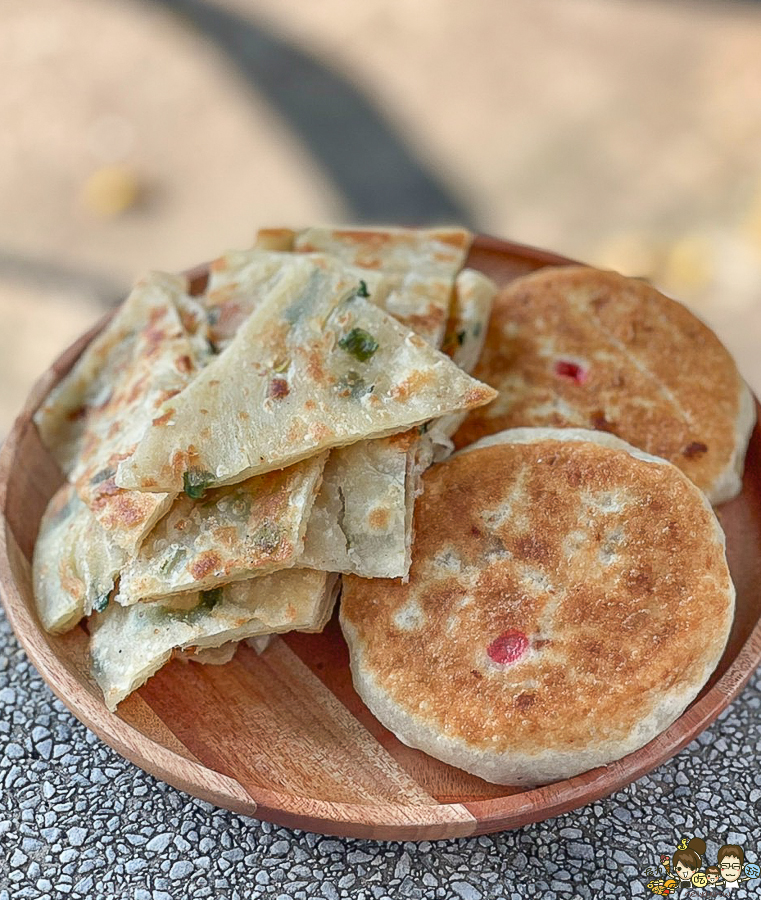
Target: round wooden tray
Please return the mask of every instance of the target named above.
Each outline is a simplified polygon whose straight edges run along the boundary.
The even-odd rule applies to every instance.
[[[115,715],[108,712],[89,673],[86,632],[80,626],[62,637],[45,634],[35,617],[29,563],[41,515],[62,476],[41,444],[31,417],[46,393],[68,371],[103,321],[67,350],[36,385],[0,454],[0,582],[6,613],[21,643],[46,682],[76,716],[119,753],[171,785],[225,808],[287,826],[330,834],[381,839],[433,839],[493,832],[558,815],[615,791],[670,758],[718,716],[748,680],[761,659],[761,433],[757,426],[750,443],[742,495],[718,511],[727,536],[729,562],[737,590],[737,613],[727,649],[711,680],[688,710],[668,730],[640,750],[615,763],[562,782],[531,790],[492,785],[404,746],[376,721],[352,689],[346,648],[335,619],[321,635],[292,634],[276,639],[261,657],[244,645],[229,664],[218,667],[173,662],[123,703]],[[502,284],[545,265],[571,262],[554,254],[479,236],[467,262]],[[194,272],[197,288],[204,280],[203,270]]]

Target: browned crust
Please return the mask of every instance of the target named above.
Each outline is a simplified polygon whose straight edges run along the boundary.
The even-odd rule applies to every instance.
[[[342,618],[355,630],[364,669],[391,701],[411,716],[476,749],[526,753],[581,749],[591,741],[625,740],[665,694],[695,693],[704,679],[706,662],[719,656],[731,622],[731,581],[713,516],[694,487],[672,467],[636,460],[625,451],[554,440],[525,445],[499,445],[462,454],[427,471],[416,511],[416,537],[409,583],[343,576]],[[492,662],[485,650],[495,638],[515,628],[529,639],[530,650],[519,662],[502,667]],[[397,616],[415,606],[414,627],[401,627]]]
[[[454,438],[459,448],[485,435],[520,426],[581,427],[607,431],[648,452],[673,462],[703,489],[708,491],[732,462],[743,382],[729,353],[709,329],[680,304],[668,298],[643,281],[585,267],[547,268],[513,282],[497,296],[482,356],[473,376],[499,389],[501,396],[489,407],[470,414]],[[555,374],[554,362],[564,359],[584,362],[588,377],[582,384]]]

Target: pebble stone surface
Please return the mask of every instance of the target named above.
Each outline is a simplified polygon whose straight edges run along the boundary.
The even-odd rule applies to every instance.
[[[134,900],[178,900],[182,898],[305,900],[312,898],[479,900],[490,897],[559,900],[655,896],[646,889],[644,871],[683,836],[703,836],[708,842],[707,858],[712,862],[721,843],[738,843],[746,849],[746,861],[758,863],[761,846],[761,671],[715,724],[672,760],[613,796],[562,816],[513,831],[467,839],[414,843],[341,839],[279,828],[219,809],[165,785],[117,755],[75,719],[45,685],[18,644],[4,616],[0,612],[0,900],[54,900],[77,897]],[[725,896],[761,898],[761,878]]]

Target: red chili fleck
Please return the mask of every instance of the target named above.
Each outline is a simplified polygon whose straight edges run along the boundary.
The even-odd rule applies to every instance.
[[[555,374],[560,377],[567,378],[579,384],[583,384],[586,380],[589,372],[577,363],[567,360],[558,360],[555,365]]]
[[[708,451],[708,446],[701,442],[692,442],[684,448],[683,455],[689,459],[694,458]]]
[[[487,649],[488,656],[495,662],[502,665],[515,662],[528,651],[529,641],[525,634],[519,630],[511,629],[501,635],[492,642]]]

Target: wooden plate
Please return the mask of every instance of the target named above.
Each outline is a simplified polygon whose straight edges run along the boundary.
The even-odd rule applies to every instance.
[[[62,477],[41,444],[31,416],[45,395],[69,369],[105,319],[62,355],[35,387],[0,455],[0,582],[7,615],[21,643],[46,682],[77,717],[118,752],[160,779],[217,805],[286,826],[339,835],[388,839],[432,839],[492,832],[554,816],[611,793],[668,759],[715,719],[748,680],[761,658],[761,433],[757,426],[750,445],[742,495],[719,510],[728,541],[728,556],[737,591],[737,614],[728,645],[719,667],[698,698],[673,726],[644,748],[613,764],[543,788],[524,790],[489,784],[404,746],[375,720],[352,689],[346,648],[335,619],[322,635],[293,634],[276,640],[261,657],[242,646],[233,661],[220,667],[173,662],[119,706],[118,714],[109,714],[89,673],[86,632],[80,627],[59,638],[45,634],[36,620],[30,581],[30,558],[42,512]],[[545,252],[480,236],[468,261],[501,284],[544,265],[571,262]],[[194,272],[197,288],[204,281],[204,270]]]

